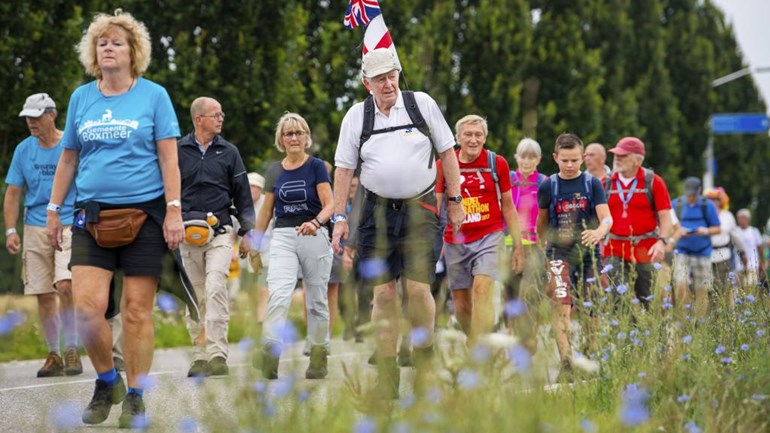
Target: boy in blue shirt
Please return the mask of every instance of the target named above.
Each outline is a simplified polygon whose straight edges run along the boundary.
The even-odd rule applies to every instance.
[[[721,230],[717,209],[713,203],[701,196],[701,181],[695,177],[688,177],[684,183],[684,196],[672,200],[672,206],[680,222],[678,238],[674,251],[673,269],[674,295],[675,305],[680,308],[688,303],[691,292],[695,293],[695,313],[697,317],[703,317],[708,309],[708,291],[712,285],[712,276],[711,255],[712,249],[711,236],[719,234]]]

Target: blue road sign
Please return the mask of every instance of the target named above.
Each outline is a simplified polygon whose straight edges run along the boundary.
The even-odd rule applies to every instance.
[[[710,123],[711,125],[711,130],[713,134],[757,134],[767,132],[770,127],[770,122],[767,115],[762,113],[733,113],[731,114],[718,114],[712,115]]]

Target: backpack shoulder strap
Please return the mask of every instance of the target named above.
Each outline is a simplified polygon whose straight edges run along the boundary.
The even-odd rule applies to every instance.
[[[409,90],[403,90],[402,93],[406,110],[414,126],[429,139],[431,146],[431,155],[428,164],[429,169],[433,167],[433,162],[436,158],[436,153],[435,146],[430,129],[421,112],[418,105],[413,91]]]
[[[703,218],[705,223],[708,224],[707,209],[707,202],[705,198],[701,197],[699,199],[701,202],[701,210]]]
[[[586,171],[584,171],[584,186],[586,193],[587,198],[592,209],[594,205],[593,200],[593,194],[592,179],[595,177]]]
[[[675,208],[675,213],[680,221],[680,225],[682,221],[683,206],[684,196],[680,196],[682,197],[677,198],[677,202]]]
[[[550,181],[551,194],[551,198],[549,206],[549,215],[550,223],[552,227],[556,227],[556,203],[557,197],[559,193],[559,179],[558,174],[554,173],[549,177]]]
[[[498,202],[501,207],[501,199],[502,197],[499,184],[500,180],[497,170],[496,157],[496,153],[491,150],[487,150],[487,157],[488,167],[490,171],[491,176],[494,182]]]
[[[371,138],[372,132],[374,128],[374,102],[373,98],[370,94],[364,101],[364,106],[363,125],[359,145],[359,155],[362,145]]]
[[[653,191],[654,172],[652,169],[644,168],[645,180],[645,186],[647,198],[649,202],[651,208],[653,212],[656,212],[656,205],[654,200]]]

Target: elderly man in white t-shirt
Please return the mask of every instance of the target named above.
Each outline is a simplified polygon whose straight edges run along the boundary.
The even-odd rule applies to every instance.
[[[743,288],[752,287],[757,284],[760,271],[764,272],[765,268],[764,255],[764,246],[760,232],[756,227],[751,226],[751,212],[745,208],[739,210],[736,214],[738,226],[736,233],[744,248],[744,256],[738,267],[740,280],[740,283]]]
[[[419,378],[427,370],[433,350],[435,304],[430,291],[430,284],[435,277],[434,243],[438,234],[438,219],[434,187],[436,180],[434,152],[438,154],[442,162],[448,200],[448,222],[457,233],[464,218],[459,182],[459,166],[453,149],[455,142],[452,132],[434,100],[427,94],[420,92],[406,94],[398,89],[400,66],[394,53],[387,49],[375,49],[365,55],[362,64],[363,84],[373,93],[370,100],[353,105],[343,120],[335,156],[335,207],[333,245],[336,252],[342,252],[342,243],[348,236],[345,206],[351,179],[361,161],[360,182],[367,191],[357,235],[358,272],[361,278],[374,284],[373,322],[381,324],[376,333],[377,350],[379,355],[377,393],[380,398],[398,398],[400,375],[396,361],[399,310],[396,281],[399,277],[404,281],[405,295],[408,299],[407,319],[411,322],[414,356]],[[425,135],[410,117],[407,106],[413,100],[426,124],[430,137]]]

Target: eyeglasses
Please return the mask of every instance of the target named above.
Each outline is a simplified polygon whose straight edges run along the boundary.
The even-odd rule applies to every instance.
[[[221,112],[217,113],[216,113],[209,115],[198,115],[201,117],[208,117],[220,119],[224,120],[225,118],[225,113]]]
[[[282,135],[283,137],[288,138],[295,137],[299,138],[303,137],[306,133],[305,131],[291,131],[287,132],[284,132]]]

